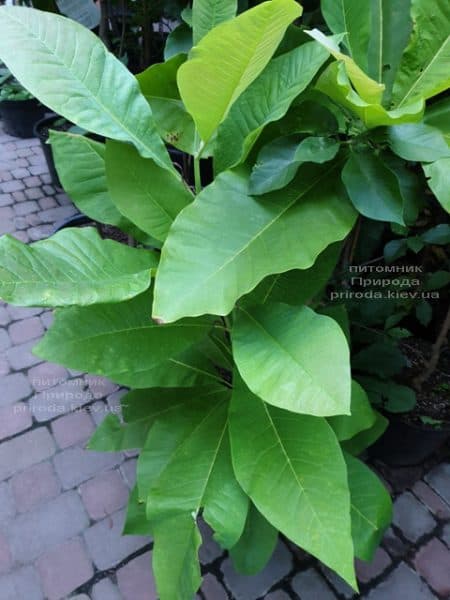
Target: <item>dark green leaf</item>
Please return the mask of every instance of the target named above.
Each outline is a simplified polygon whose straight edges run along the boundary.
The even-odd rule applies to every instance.
[[[392,150],[399,156],[405,160],[430,163],[446,158],[450,158],[450,149],[440,131],[428,125],[422,124],[406,124],[395,126],[389,128],[387,134],[389,144]]]

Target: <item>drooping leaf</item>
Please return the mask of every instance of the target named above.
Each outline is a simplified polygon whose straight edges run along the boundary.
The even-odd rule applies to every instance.
[[[341,329],[333,319],[317,314],[309,307],[293,307],[279,303],[239,310],[235,319],[232,332],[233,352],[237,367],[243,379],[251,391],[270,404],[297,413],[319,416],[350,414],[351,383],[349,351],[346,339]]]
[[[106,173],[109,192],[113,202],[120,212],[128,219],[140,227],[144,231],[159,240],[164,241],[173,222],[178,213],[193,200],[193,195],[181,179],[175,178],[166,170],[161,168],[153,161],[141,157],[133,146],[108,139],[106,146]]]
[[[416,395],[413,389],[407,386],[398,384],[390,380],[384,381],[375,377],[365,377],[359,376],[358,379],[364,387],[368,394],[372,404],[383,408],[389,412],[394,413],[403,413],[411,411],[416,406]]]
[[[24,306],[48,306],[52,307],[117,302],[131,298],[146,290],[150,284],[152,270],[156,268],[158,261],[154,252],[132,248],[111,240],[102,240],[94,228],[71,228],[60,231],[50,238],[27,245],[10,236],[3,236],[0,240],[0,296],[7,302]]]
[[[381,104],[365,101],[352,87],[349,79],[345,70],[345,66],[341,63],[332,63],[324,72],[319,79],[316,86],[318,90],[325,94],[360,118],[369,129],[381,126],[386,126],[405,123],[414,123],[420,121],[424,112],[425,104],[423,98],[418,98],[400,108],[388,111]]]
[[[126,67],[108,51],[97,36],[75,21],[61,16],[24,7],[5,6],[0,8],[0,57],[21,83],[46,106],[85,129],[106,137],[133,143],[142,155],[152,159],[163,168],[174,171],[170,159],[158,134],[148,104],[140,93],[138,84]],[[30,69],[30,55],[33,59]]]
[[[439,130],[427,125],[421,123],[419,124],[406,124],[388,128],[387,133],[387,138],[392,151],[405,160],[430,163],[441,159],[450,158],[450,148],[447,144],[444,137]]]
[[[418,217],[423,200],[423,184],[416,171],[408,167],[404,160],[395,155],[388,152],[383,152],[382,159],[385,165],[395,176],[398,182],[400,191],[403,201],[403,214],[405,222],[407,226],[415,224]]]
[[[450,159],[446,158],[423,166],[424,171],[427,178],[427,183],[441,205],[450,214]]]
[[[150,319],[151,294],[145,293],[129,301],[116,304],[107,304],[88,307],[75,307],[59,311],[55,314],[55,322],[41,342],[34,348],[34,352],[44,359],[62,364],[71,368],[105,376],[121,384],[136,388],[155,387],[183,387],[193,385],[205,374],[200,370],[189,367],[189,357],[181,354],[190,351],[190,346],[204,337],[211,326],[211,319],[193,320],[185,320],[169,326],[159,326]]]
[[[266,66],[289,24],[301,14],[301,7],[293,0],[274,0],[265,2],[231,20],[216,27],[205,36],[198,45],[193,48],[187,62],[179,68],[178,83],[182,99],[188,110],[193,117],[201,137],[206,144],[219,125],[224,120],[233,104],[242,93],[256,78]]]
[[[403,368],[407,365],[405,357],[395,343],[389,342],[378,342],[368,346],[359,352],[353,357],[352,364],[355,369],[379,376],[383,378],[389,378],[400,373]]]
[[[154,547],[152,555],[152,564],[159,600],[191,600],[202,583],[198,553],[202,541],[193,515],[187,514],[180,514],[151,525],[154,542]]]
[[[377,81],[385,83],[386,87],[384,99],[387,104],[391,98],[392,88],[401,59],[410,37],[412,29],[412,21],[410,14],[411,0],[379,0],[371,3],[371,32],[368,47],[368,75]]]
[[[342,178],[352,203],[359,212],[365,216],[375,220],[394,222],[404,226],[404,204],[398,180],[383,162],[382,159],[369,150],[359,150],[352,153],[342,172]]]
[[[126,517],[123,529],[123,535],[127,535],[150,536],[152,532],[150,523],[146,516],[145,503],[139,501],[137,485],[135,485],[129,497]]]
[[[411,0],[411,14],[413,22],[413,31],[410,42],[403,56],[394,85],[393,101],[399,106],[405,105],[412,100],[420,97],[428,99],[447,89],[450,85],[450,72],[448,68],[450,57],[450,5],[447,0]]]
[[[335,158],[340,148],[339,142],[331,138],[309,136],[302,140],[298,135],[278,138],[263,147],[259,154],[250,178],[249,191],[252,195],[258,195],[282,188],[289,184],[295,176],[301,164],[305,162],[322,163],[327,162]]]
[[[237,0],[193,0],[193,18],[192,22],[193,32],[193,39],[194,45],[197,45],[204,36],[218,25],[235,17],[237,10]]]
[[[240,300],[239,304],[244,307],[259,303],[264,304],[270,302],[283,302],[290,305],[299,306],[307,303],[325,287],[333,272],[338,261],[342,246],[339,242],[327,247],[318,257],[312,267],[302,270],[298,269],[267,277],[249,294]]]
[[[347,466],[348,478],[351,500],[352,537],[355,549],[355,555],[362,560],[371,561],[386,529],[390,524],[392,517],[392,503],[388,492],[377,476],[364,463],[345,452],[344,456]]]
[[[82,135],[56,131],[50,131],[50,141],[58,175],[64,189],[79,210],[84,214],[95,221],[115,226],[131,235],[136,239],[143,242],[148,241],[148,236],[121,214],[113,204],[107,190],[105,163],[105,146]]]
[[[249,391],[236,374],[230,413],[230,428],[233,463],[238,480],[257,508],[270,523],[290,539],[334,570],[350,584],[356,588],[353,566],[353,547],[351,538],[350,501],[345,463],[335,436],[325,419],[297,414],[267,405]],[[330,497],[333,501],[333,510],[330,510]]]
[[[248,499],[237,482],[232,468],[228,429],[229,390],[224,389],[207,398],[207,402],[200,403],[191,401],[175,414],[161,416],[152,428],[146,441],[144,451],[140,457],[138,474],[140,494],[145,494],[147,501],[147,516],[153,524],[180,514],[189,514],[197,516],[202,508],[205,521],[214,529],[216,538],[223,547],[229,548],[236,544],[244,529],[248,508]],[[143,483],[142,474],[145,469],[153,474]]]
[[[247,518],[244,531],[237,544],[230,549],[230,555],[235,569],[240,573],[246,575],[255,575],[263,569],[269,561],[275,549],[278,539],[278,532],[263,516],[251,502]]]
[[[245,171],[223,173],[208,187],[176,219],[163,249],[161,261],[157,276],[153,314],[164,321],[176,320],[183,315],[218,314],[226,315],[230,312],[238,298],[251,290],[267,275],[299,268],[309,268],[321,252],[331,243],[344,238],[352,228],[355,218],[355,212],[345,197],[345,191],[335,182],[339,163],[320,167],[313,165],[304,171],[300,170],[299,176],[288,189],[265,196],[259,200],[248,195],[248,179]],[[226,235],[223,229],[223,222],[229,223]]]
[[[318,44],[310,42],[272,60],[258,78],[240,97],[231,108],[228,116],[219,128],[215,152],[215,169],[220,172],[241,162],[245,159],[265,126],[269,123],[277,120],[284,116],[294,99],[306,88],[328,57],[328,53]]]
[[[389,421],[382,415],[375,410],[376,419],[372,427],[362,431],[349,440],[343,441],[342,446],[345,451],[355,456],[359,455],[378,440],[387,428]]]
[[[369,0],[322,0],[321,5],[322,13],[329,28],[335,34],[339,34],[346,33],[343,42],[350,55],[359,66],[359,67],[367,72],[368,68],[368,49],[371,36],[371,6],[373,3]]]
[[[423,241],[430,244],[443,245],[450,244],[450,224],[445,224],[443,223],[432,228],[427,231],[420,236]]]
[[[379,83],[370,78],[358,65],[352,58],[341,52],[338,41],[330,37],[325,36],[321,31],[315,29],[306,33],[308,34],[330,52],[337,61],[342,61],[346,72],[348,76],[362,100],[368,103],[375,104],[380,104],[385,88],[384,84]]]
[[[166,142],[183,151],[194,154],[199,150],[199,142],[195,129],[195,123],[181,100],[176,80],[178,69],[187,59],[187,54],[178,54],[165,62],[152,65],[137,76],[141,91],[146,98],[150,105],[158,132]]]
[[[339,441],[342,441],[350,439],[360,432],[372,427],[376,419],[376,415],[372,409],[365,391],[356,381],[352,381],[351,388],[351,407],[349,416],[342,415],[331,417],[328,420],[336,435]]]
[[[191,27],[185,23],[181,23],[168,35],[164,51],[164,59],[167,61],[180,54],[186,54],[191,50],[193,43],[193,35]]]

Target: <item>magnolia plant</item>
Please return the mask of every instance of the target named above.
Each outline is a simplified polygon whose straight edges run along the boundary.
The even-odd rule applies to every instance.
[[[357,589],[353,558],[370,560],[391,517],[391,501],[380,480],[357,456],[382,433],[387,421],[371,407],[364,389],[351,376],[347,318],[343,307],[330,304],[324,290],[342,252],[348,257],[357,221],[367,219],[405,226],[416,220],[425,180],[407,166],[421,162],[429,184],[446,211],[450,209],[450,100],[426,107],[426,101],[450,86],[450,6],[447,0],[404,0],[377,4],[368,0],[322,0],[322,11],[328,29],[305,31],[297,24],[303,8],[293,0],[270,0],[236,16],[237,0],[193,0],[193,10],[183,13],[193,46],[177,53],[174,39],[166,63],[153,65],[135,78],[90,31],[60,16],[20,7],[0,7],[0,56],[22,84],[45,104],[75,124],[106,139],[106,143],[70,133],[52,132],[51,141],[61,181],[79,209],[93,219],[123,229],[136,243],[128,245],[100,238],[94,228],[66,229],[45,240],[27,246],[7,235],[0,240],[0,296],[12,305],[56,307],[54,324],[34,351],[39,357],[103,376],[132,389],[122,399],[122,416],[107,415],[89,444],[96,451],[139,450],[136,486],[131,495],[124,533],[153,535],[153,570],[161,600],[191,599],[201,582],[198,552],[201,541],[199,518],[207,523],[240,572],[258,572],[272,555],[279,533],[312,554]],[[193,186],[183,179],[171,159],[173,147],[186,154],[195,174]],[[213,181],[205,181],[205,161],[214,164]]]

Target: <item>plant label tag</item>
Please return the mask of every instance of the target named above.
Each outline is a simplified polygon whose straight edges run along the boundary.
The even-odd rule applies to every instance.
[[[56,0],[59,10],[66,16],[76,21],[90,29],[92,29],[98,26],[100,22],[100,8],[91,0]]]

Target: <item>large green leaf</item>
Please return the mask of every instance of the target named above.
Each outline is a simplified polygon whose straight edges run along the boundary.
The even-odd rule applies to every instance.
[[[439,130],[423,123],[418,124],[409,124],[390,127],[387,132],[387,137],[390,147],[397,155],[406,160],[431,163],[444,158],[450,158],[450,149],[446,142],[444,137]]]
[[[332,63],[324,72],[321,76],[316,86],[318,90],[322,92],[331,98],[336,102],[349,110],[362,120],[365,125],[369,128],[407,123],[412,123],[420,121],[423,115],[425,106],[423,99],[417,98],[403,107],[388,112],[381,104],[368,102],[355,92],[345,71],[345,66],[341,63]]]
[[[146,441],[144,450],[139,460],[139,493],[144,493],[147,501],[147,517],[153,523],[181,514],[199,515],[202,508],[205,521],[215,530],[215,538],[223,547],[230,548],[236,544],[243,532],[248,510],[248,499],[236,480],[232,467],[228,429],[229,389],[212,395],[203,403],[190,402],[173,414],[161,416],[152,428]],[[147,462],[151,463],[149,468],[153,473],[148,491],[143,490],[142,474]]]
[[[176,80],[178,69],[187,59],[187,54],[178,54],[165,62],[155,64],[136,76],[142,92],[150,104],[157,129],[162,138],[168,143],[183,151],[194,154],[199,150],[199,140],[196,134],[195,125],[192,117],[188,112],[181,99]]]
[[[204,36],[218,25],[231,19],[236,15],[238,2],[235,0],[193,0],[192,24],[193,30],[193,39],[194,45],[197,45]]]
[[[377,441],[386,429],[389,423],[385,417],[376,411],[375,412],[376,419],[373,425],[368,429],[362,431],[349,440],[342,441],[342,447],[348,452],[356,456],[360,454]]]
[[[317,43],[311,42],[299,47],[272,60],[260,76],[240,97],[232,107],[226,119],[219,127],[215,152],[215,169],[219,172],[235,165],[244,160],[263,129],[269,123],[275,121],[284,116],[294,99],[306,88],[328,57],[328,52]]]
[[[180,54],[186,54],[191,50],[193,43],[193,35],[191,27],[184,23],[180,23],[175,29],[171,31],[167,38],[164,53],[164,59],[167,61]]]
[[[7,302],[24,306],[48,306],[52,307],[117,302],[131,298],[149,288],[152,269],[156,268],[158,260],[153,252],[132,248],[111,240],[102,240],[94,228],[73,228],[63,230],[48,239],[29,245],[23,243],[10,236],[3,236],[0,240],[0,296]]]
[[[173,170],[170,159],[158,134],[148,104],[140,93],[136,80],[123,64],[108,51],[98,37],[76,22],[58,15],[27,8],[6,6],[0,8],[0,56],[20,82],[45,105],[85,129],[110,138],[132,142],[143,156],[151,158],[163,168]]]
[[[180,514],[152,525],[154,545],[152,556],[152,564],[159,600],[192,600],[201,583],[201,577],[198,553],[202,540],[193,515],[187,514]]]
[[[237,544],[230,549],[230,555],[235,569],[240,573],[247,575],[255,575],[261,571],[266,565],[270,559],[275,549],[278,539],[278,531],[269,523],[251,502],[247,518],[244,531]]]
[[[152,533],[150,524],[146,516],[145,503],[139,501],[137,486],[136,484],[130,494],[127,508],[127,512],[122,534],[127,535],[150,536]]]
[[[268,302],[283,302],[290,305],[299,306],[307,303],[326,286],[337,264],[343,244],[336,243],[331,245],[320,254],[312,267],[302,270],[298,269],[267,277],[249,294],[241,299],[239,304],[244,307],[259,303],[264,304]]]
[[[379,83],[370,78],[366,74],[356,63],[353,59],[340,51],[338,40],[326,36],[320,31],[315,29],[307,32],[308,34],[330,52],[337,61],[342,61],[349,78],[354,86],[359,95],[364,101],[369,103],[380,104],[385,88],[384,84]]]
[[[197,368],[189,366],[189,354],[185,356],[181,353],[187,352],[190,346],[204,337],[211,326],[211,319],[192,320],[188,319],[169,326],[160,326],[150,320],[151,294],[144,293],[130,301],[117,304],[107,304],[81,308],[75,307],[59,311],[55,314],[55,322],[41,342],[35,347],[34,352],[42,358],[79,370],[106,376],[119,383],[135,388],[154,387],[181,387],[193,385],[205,374]]]
[[[64,189],[81,212],[95,221],[115,226],[128,233],[138,240],[144,242],[148,241],[148,236],[140,230],[120,213],[112,202],[107,189],[105,163],[105,145],[81,135],[55,131],[50,131],[50,139],[57,172]]]
[[[385,531],[390,524],[392,516],[392,504],[389,494],[377,476],[363,463],[345,452],[344,456],[347,465],[349,488],[350,486],[351,504],[352,534],[355,550],[355,555],[362,560],[371,561]]]
[[[128,450],[139,449],[143,447],[152,421],[140,421],[130,425],[126,424],[122,424],[119,418],[116,414],[108,414],[97,428],[95,432],[89,441],[88,449],[100,452],[116,452]]]
[[[404,226],[404,203],[398,180],[379,157],[369,150],[359,150],[352,153],[342,172],[342,178],[352,202],[356,209],[365,216],[375,220],[393,222]]]
[[[328,420],[334,431],[338,439],[342,441],[350,439],[359,433],[373,426],[376,420],[376,415],[371,406],[369,400],[365,391],[356,381],[352,381],[351,388],[351,402],[350,415],[342,415],[331,417]]]
[[[413,31],[409,45],[404,54],[394,85],[393,99],[396,105],[402,106],[419,97],[428,98],[432,97],[447,89],[450,85],[450,71],[448,67],[450,59],[450,3],[446,0],[411,0],[411,14],[413,21]]]
[[[371,34],[371,0],[321,0],[321,7],[322,13],[329,28],[335,34],[346,33],[343,42],[347,49],[349,54],[360,67],[367,72],[368,68],[368,50]]]
[[[238,480],[258,509],[271,524],[289,538],[335,571],[356,589],[353,562],[350,515],[350,499],[345,462],[335,435],[325,419],[297,414],[269,406],[252,394],[236,376],[235,386],[230,411],[230,428],[233,463]]]
[[[186,63],[181,66],[178,73],[178,83],[182,99],[194,119],[202,139],[206,143],[226,116],[234,102],[257,77],[267,64],[283,36],[288,25],[301,14],[301,7],[293,0],[272,0],[263,3],[231,20],[216,27],[205,36],[198,45],[193,48]]]
[[[106,146],[106,173],[109,192],[114,203],[120,212],[144,231],[159,240],[164,241],[173,222],[178,213],[193,200],[193,195],[181,179],[175,178],[167,170],[163,169],[153,161],[141,157],[133,146],[108,139]]]
[[[393,83],[405,49],[408,43],[412,29],[412,20],[410,16],[411,0],[379,0],[371,2],[371,33],[368,48],[368,73],[374,80],[386,83],[385,102],[389,101],[391,96]]]
[[[293,135],[277,138],[262,148],[259,154],[251,175],[249,188],[250,194],[257,195],[267,193],[274,190],[282,188],[289,184],[295,176],[301,164],[305,162],[323,163],[332,160],[338,153],[340,145],[334,138],[316,137],[311,136],[301,139],[299,135]]]
[[[238,310],[232,329],[233,354],[240,373],[250,390],[268,403],[293,412],[318,416],[350,414],[351,384],[349,349],[346,339],[339,325],[331,318],[317,314],[306,306],[294,307],[279,303]]]
[[[433,163],[429,164],[423,166],[425,174],[428,180],[428,184],[431,189],[442,206],[450,214],[450,158],[439,160]]]
[[[223,173],[208,187],[176,219],[163,249],[161,261],[157,276],[153,314],[164,321],[173,321],[184,315],[218,314],[225,315],[231,311],[237,299],[252,290],[265,276],[298,268],[309,268],[321,252],[331,243],[344,238],[353,227],[355,214],[336,178],[341,163],[328,166],[312,166],[300,171],[298,177],[289,188],[257,199],[248,195],[248,176],[246,171]],[[227,231],[222,227],[227,222]]]

